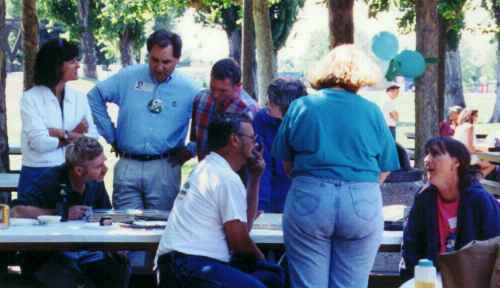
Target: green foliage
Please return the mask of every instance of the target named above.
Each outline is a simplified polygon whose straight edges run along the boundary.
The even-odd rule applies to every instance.
[[[60,25],[64,28],[64,30],[69,32],[69,38],[74,41],[79,41],[82,31],[79,23],[78,0],[56,1],[58,0],[45,0],[37,2],[37,13],[40,19],[48,21],[47,27],[52,27]],[[96,24],[96,15],[97,7],[93,7],[93,9],[90,9],[91,13],[90,15],[89,24]],[[97,4],[97,1],[90,1],[91,4]]]
[[[8,0],[6,1],[7,11],[7,18],[21,18],[22,14],[22,1],[20,0]]]
[[[241,1],[223,0],[200,0],[198,1],[192,1],[191,5],[197,9],[196,21],[209,25],[220,25],[226,32],[233,31],[241,27],[242,13]],[[270,5],[269,9],[273,41],[273,46],[277,51],[284,45],[299,12],[299,8],[303,7],[305,0],[269,0]]]
[[[184,13],[185,9],[185,7],[168,7],[166,12],[160,15],[157,15],[155,19],[154,24],[153,30],[165,29],[168,30],[173,30],[175,22],[175,19],[179,17]]]
[[[456,50],[461,37],[461,33],[465,26],[464,20],[464,16],[467,0],[438,0],[438,12],[444,25],[446,32],[447,43],[452,50]],[[398,20],[398,26],[401,33],[408,33],[414,30],[416,16],[415,11],[415,0],[364,0],[369,6],[369,17],[376,17],[379,12],[386,11],[393,7],[397,8],[403,14]],[[500,0],[491,0],[494,1],[500,1]]]
[[[90,5],[89,26],[100,46],[103,46],[102,51],[109,56],[115,56],[117,48],[117,42],[121,35],[127,33],[133,44],[134,50],[139,51],[145,42],[145,37],[144,28],[147,22],[159,16],[157,24],[164,27],[172,24],[173,18],[178,16],[183,13],[187,4],[187,0],[89,0]],[[78,7],[78,0],[69,0],[65,1],[55,0],[40,0],[37,7],[40,19],[45,19],[49,21],[49,25],[63,25],[64,30],[68,31],[72,40],[79,40],[83,31],[80,25]],[[14,2],[21,2],[21,0],[10,0]]]
[[[305,0],[282,0],[270,6],[270,16],[272,33],[273,41],[273,46],[275,50],[279,50],[285,43],[294,24],[296,20],[297,15],[299,11],[299,8],[303,7]]]

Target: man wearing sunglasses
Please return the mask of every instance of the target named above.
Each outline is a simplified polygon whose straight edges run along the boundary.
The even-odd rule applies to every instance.
[[[265,165],[262,156],[262,151],[256,149],[256,137],[250,118],[244,115],[232,114],[216,118],[208,126],[208,145],[209,153],[193,170],[177,196],[164,233],[160,242],[157,254],[157,260],[160,276],[160,287],[178,288],[183,287],[218,287],[283,287],[283,272],[279,266],[266,262],[262,253],[249,236],[252,225],[257,213],[258,194],[261,176]],[[248,180],[246,189],[236,171],[246,165],[248,169]]]

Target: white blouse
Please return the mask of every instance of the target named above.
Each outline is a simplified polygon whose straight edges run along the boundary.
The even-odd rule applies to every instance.
[[[24,92],[20,103],[22,123],[21,143],[22,153],[22,165],[30,167],[52,167],[64,163],[65,159],[64,155],[65,151],[65,147],[58,147],[59,143],[59,138],[49,136],[49,128],[56,128],[71,131],[85,118],[89,125],[89,127],[87,135],[98,139],[98,133],[94,124],[86,96],[78,91],[70,88],[66,85],[63,103],[63,114],[59,103],[56,97],[50,89],[44,86],[36,86]]]

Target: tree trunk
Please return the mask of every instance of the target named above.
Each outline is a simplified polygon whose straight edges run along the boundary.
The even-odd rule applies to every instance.
[[[432,137],[438,134],[438,89],[437,85],[438,75],[438,68],[436,64],[429,64],[424,74],[416,80],[415,105],[416,112],[415,139],[415,167],[423,168],[424,145]],[[436,58],[439,54],[439,29],[437,7],[438,0],[416,0],[416,30],[417,50],[426,58]]]
[[[276,75],[278,71],[278,50],[274,49],[274,47],[273,46],[272,54],[272,58],[273,62],[272,63],[272,69],[273,75]]]
[[[128,29],[124,29],[126,30],[120,34],[119,42],[120,56],[121,63],[122,67],[125,67],[133,64],[132,47],[132,41],[131,37],[130,32]]]
[[[257,55],[258,83],[258,97],[260,105],[265,105],[267,102],[267,88],[273,77],[273,47],[268,4],[267,0],[253,0],[253,15],[255,28]]]
[[[447,45],[445,55],[445,100],[444,111],[448,111],[448,108],[452,106],[457,105],[465,107],[464,92],[463,93],[462,76],[461,61],[460,54],[458,48],[454,50]]]
[[[9,169],[9,151],[7,127],[6,98],[5,89],[6,91],[6,54],[3,49],[0,49],[0,172],[7,172]],[[6,5],[5,0],[0,0],[0,31],[4,31],[5,26],[6,10]],[[3,36],[0,41],[4,41]]]
[[[252,8],[252,0],[244,0],[243,5],[243,13],[242,36],[241,66],[242,72],[242,77],[243,87],[246,92],[250,94],[253,98],[257,100],[256,91],[256,75],[255,70],[256,66],[255,55],[255,47],[254,26]]]
[[[500,122],[500,37],[497,36],[497,42],[496,61],[497,59],[496,68],[496,92],[495,90],[496,95],[496,99],[494,108],[493,113],[489,121],[490,123],[499,122]]]
[[[83,55],[83,61],[84,65],[83,69],[85,77],[93,79],[97,79],[96,65],[95,46],[95,40],[93,35],[88,22],[90,10],[90,0],[79,0],[78,3],[79,16],[80,26],[82,31],[81,43]]]
[[[24,35],[23,41],[24,45],[24,89],[27,90],[31,88],[34,84],[34,67],[38,45],[38,23],[36,11],[36,0],[23,0],[23,19],[22,19]]]
[[[330,48],[333,48],[339,45],[344,44],[350,44],[354,42],[354,31],[353,14],[353,10],[354,0],[328,0],[329,19],[330,43]]]
[[[437,80],[438,86],[438,119],[443,120],[446,118],[444,111],[445,109],[445,73],[446,45],[447,47],[446,41],[446,37],[439,37],[439,43],[438,70],[438,82]],[[445,35],[446,31],[446,23],[443,17],[439,16],[440,35]]]
[[[241,64],[240,62],[241,60],[241,52],[242,46],[241,48],[242,40],[242,33],[240,28],[236,28],[238,29],[234,29],[231,31],[225,31],[227,35],[228,39],[229,49],[229,56]]]
[[[491,117],[489,121],[490,122],[500,122],[500,34],[498,33],[496,34],[497,44],[497,49],[496,56],[497,54],[496,73],[496,101],[492,116]],[[497,27],[500,27],[500,4],[498,4],[493,7]]]

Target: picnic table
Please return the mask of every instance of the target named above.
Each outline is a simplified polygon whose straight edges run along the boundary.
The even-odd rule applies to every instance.
[[[17,144],[9,144],[9,155],[22,155],[21,145]]]
[[[476,155],[482,160],[488,161],[496,164],[500,164],[500,152],[480,152]]]
[[[405,135],[409,140],[414,140],[415,138],[415,133],[413,132],[406,132]]]
[[[83,221],[69,221],[43,225],[19,226],[11,226],[7,229],[1,231],[0,244],[0,251],[48,251],[87,250],[105,250],[109,251],[120,250],[145,250],[156,251],[164,229],[138,229],[123,226],[115,222],[111,227]],[[256,220],[250,236],[260,247],[283,249],[283,233],[281,227],[282,214],[265,213]],[[379,251],[388,252],[399,252],[402,239],[402,231],[384,231],[382,243]]]
[[[17,188],[18,183],[20,174],[18,173],[0,173],[0,193],[3,192],[7,192],[9,193],[15,191]]]
[[[401,285],[400,288],[414,288],[415,286],[415,282],[414,278],[412,278]],[[437,273],[437,278],[435,288],[441,288],[443,287],[442,278],[440,273]]]

